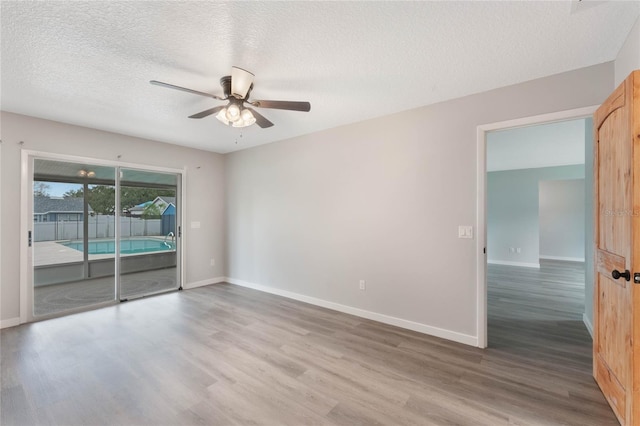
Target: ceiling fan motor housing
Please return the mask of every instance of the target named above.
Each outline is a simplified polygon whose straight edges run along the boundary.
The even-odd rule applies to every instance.
[[[230,96],[231,92],[231,76],[224,76],[220,78],[219,82],[223,89],[224,97],[227,98]]]
[[[222,87],[225,98],[229,98],[236,97],[231,95],[231,85],[232,77],[230,76],[224,76],[220,78],[220,84]],[[241,99],[246,100],[247,100],[252,89],[253,89],[253,85],[252,83],[244,98]]]

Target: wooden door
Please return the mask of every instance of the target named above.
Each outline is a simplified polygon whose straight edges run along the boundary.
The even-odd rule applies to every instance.
[[[595,228],[594,323],[593,370],[594,377],[622,425],[640,424],[640,401],[633,402],[640,398],[640,284],[635,284],[634,272],[640,274],[640,69],[632,73],[609,97],[596,112],[594,118],[594,168]]]

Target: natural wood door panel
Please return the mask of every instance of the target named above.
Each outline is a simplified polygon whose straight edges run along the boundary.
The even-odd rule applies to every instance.
[[[606,251],[597,249],[596,252],[596,270],[597,272],[606,276],[610,276],[610,275],[613,270],[624,271],[626,267],[626,259],[623,257]],[[624,287],[628,283],[624,280],[616,280],[615,283]]]
[[[594,118],[594,218],[595,256],[594,295],[594,377],[622,425],[640,424],[640,344],[640,295],[632,281],[625,279],[635,272],[640,272],[640,140],[640,70],[634,72],[616,89],[596,112]]]
[[[608,368],[612,372],[620,386],[625,389],[628,382],[630,373],[629,360],[626,354],[631,341],[631,324],[626,313],[630,311],[630,301],[627,295],[628,289],[619,285],[616,280],[600,275],[600,288],[599,319],[597,324],[599,337],[598,344],[598,354],[600,359],[605,362]]]
[[[615,413],[619,416],[623,416],[623,420],[626,412],[626,393],[624,388],[607,367],[607,363],[600,357],[594,359],[594,365],[597,370],[600,381],[599,385],[600,385]]]
[[[598,131],[598,136],[601,143],[597,144],[599,166],[598,175],[599,189],[598,187],[600,220],[599,245],[600,249],[628,258],[630,249],[632,197],[631,190],[632,183],[631,179],[632,153],[631,146],[625,136],[619,133],[626,130],[625,122],[626,114],[624,110],[618,109],[610,114]]]

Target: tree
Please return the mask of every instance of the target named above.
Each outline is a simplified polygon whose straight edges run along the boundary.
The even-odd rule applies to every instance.
[[[155,219],[160,218],[162,213],[160,208],[158,205],[154,204],[149,204],[149,205],[145,207],[141,216],[144,219]]]
[[[49,195],[50,185],[44,182],[40,181],[35,181],[33,186],[33,190],[34,196],[45,197],[49,197]]]
[[[82,188],[79,189],[66,191],[63,195],[64,198],[83,198],[84,196],[84,192]]]
[[[89,204],[96,214],[111,215],[115,213],[115,188],[111,186],[107,186],[97,185],[90,188],[88,195],[88,202]]]

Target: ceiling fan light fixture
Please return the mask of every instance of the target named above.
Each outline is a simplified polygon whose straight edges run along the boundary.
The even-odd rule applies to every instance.
[[[229,125],[229,121],[226,116],[227,112],[227,108],[222,108],[216,116],[216,118],[224,124],[227,125]]]
[[[216,116],[217,119],[226,125],[231,125],[236,128],[248,127],[257,121],[249,109],[242,109],[235,104],[233,104],[220,110]]]
[[[251,111],[247,109],[243,109],[241,113],[241,117],[246,126],[253,125],[256,121],[256,120]]]
[[[242,111],[241,116],[239,119],[232,123],[232,127],[238,128],[247,127],[255,123],[255,119],[251,113],[251,112],[245,109],[243,110]]]
[[[235,104],[231,104],[226,108],[226,112],[225,115],[227,120],[231,122],[235,122],[240,119],[240,108]]]
[[[231,82],[231,94],[235,97],[239,99],[244,99],[249,91],[253,82],[254,76],[251,72],[245,70],[237,67],[232,67]]]

